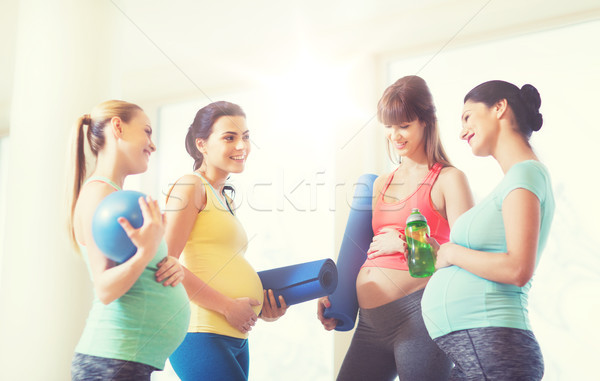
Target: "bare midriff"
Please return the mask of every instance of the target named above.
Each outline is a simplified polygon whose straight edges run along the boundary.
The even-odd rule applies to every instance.
[[[363,267],[358,274],[356,284],[358,301],[360,308],[375,308],[399,299],[408,295],[425,287],[430,278],[415,278],[411,277],[408,271],[375,267]]]

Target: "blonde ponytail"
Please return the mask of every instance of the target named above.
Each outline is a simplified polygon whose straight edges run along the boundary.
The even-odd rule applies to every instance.
[[[84,125],[91,125],[91,118],[89,113],[78,118],[72,133],[71,150],[71,155],[70,162],[74,164],[70,176],[70,181],[67,183],[69,188],[67,193],[69,197],[68,205],[69,209],[68,222],[68,229],[73,246],[78,249],[77,242],[75,238],[74,225],[74,214],[75,208],[82,184],[85,178],[86,172],[86,165],[84,139]]]
[[[105,142],[104,129],[106,125],[114,116],[118,116],[123,122],[128,123],[138,111],[144,111],[138,106],[131,103],[119,100],[110,100],[97,105],[93,110],[91,114],[86,114],[78,118],[71,136],[71,157],[69,163],[73,165],[69,170],[71,179],[67,183],[69,188],[67,192],[69,213],[68,222],[68,230],[71,241],[78,252],[79,248],[75,236],[74,213],[81,188],[86,178],[86,172],[85,141],[87,141],[90,150],[96,159],[99,152],[103,149]]]

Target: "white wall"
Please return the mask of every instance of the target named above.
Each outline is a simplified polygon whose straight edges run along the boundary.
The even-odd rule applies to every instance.
[[[6,241],[5,236],[5,229],[6,219],[2,216],[6,216],[6,199],[8,187],[8,176],[9,138],[5,137],[0,139],[0,252],[4,252],[5,248],[3,246]],[[0,278],[2,273],[2,255],[0,255]],[[1,283],[1,277],[0,279],[0,285]]]
[[[20,2],[17,25],[15,66],[11,104],[9,154],[2,157],[2,167],[8,162],[9,169],[2,188],[6,187],[4,225],[0,282],[0,378],[10,380],[68,379],[73,350],[81,332],[91,300],[90,282],[83,262],[73,254],[66,230],[66,160],[71,127],[78,116],[89,112],[94,104],[112,95],[109,90],[110,66],[97,60],[101,56],[110,56],[110,34],[103,29],[110,26],[110,21],[104,19],[106,4],[93,1],[60,0],[52,2],[32,0]]]

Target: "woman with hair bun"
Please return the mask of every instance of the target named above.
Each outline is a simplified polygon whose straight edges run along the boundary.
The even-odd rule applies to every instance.
[[[474,88],[465,96],[460,137],[468,143],[476,156],[491,156],[498,162],[505,176],[488,197],[457,219],[451,231],[450,242],[437,246],[437,270],[427,285],[422,301],[423,317],[430,336],[455,364],[451,379],[506,380],[541,380],[544,372],[543,356],[531,328],[527,312],[527,300],[532,277],[548,238],[555,206],[549,173],[547,169],[538,159],[529,143],[530,135],[541,128],[543,120],[539,110],[541,100],[537,89],[531,85],[524,85],[521,89],[505,81],[488,81]]]
[[[225,183],[231,173],[242,173],[250,151],[250,132],[246,123],[246,115],[239,105],[219,100],[199,109],[188,131],[185,142],[186,149],[194,161],[193,171],[177,180],[168,193],[166,202],[168,222],[165,235],[170,255],[181,259],[185,272],[184,285],[190,300],[191,316],[188,332],[184,341],[169,359],[180,380],[247,380],[249,367],[248,335],[259,317],[266,321],[274,321],[285,313],[287,307],[282,296],[278,297],[281,307],[277,306],[272,290],[264,291],[259,276],[244,257],[248,241],[244,228],[236,217],[232,199],[224,191],[233,189]]]

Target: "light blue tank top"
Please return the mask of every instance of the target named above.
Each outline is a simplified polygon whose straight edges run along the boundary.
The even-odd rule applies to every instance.
[[[426,287],[422,300],[422,311],[425,324],[432,338],[436,338],[458,330],[486,327],[505,327],[531,330],[527,309],[528,301],[528,293],[531,286],[531,280],[523,287],[490,281],[477,276],[457,266],[450,266],[436,271]],[[482,201],[457,219],[451,231],[450,241],[459,245],[479,251],[503,253],[507,251],[502,210],[502,202],[513,189],[522,188],[530,191],[538,197],[541,207],[541,223],[536,262],[537,266],[549,234],[555,206],[549,173],[544,165],[537,161],[529,160],[514,165],[507,173],[499,185]]]
[[[163,369],[167,358],[179,345],[183,340],[187,331],[190,315],[189,301],[184,288],[181,284],[175,287],[165,286],[155,280],[157,265],[167,254],[167,245],[163,239],[154,257],[131,288],[121,297],[107,305],[100,302],[95,293],[91,310],[87,319],[85,328],[75,351],[83,354],[128,361],[132,361],[150,365],[158,369]],[[85,247],[80,245],[81,251],[91,277],[92,273]],[[88,181],[103,181],[120,190],[118,186],[104,178],[92,178]]]

